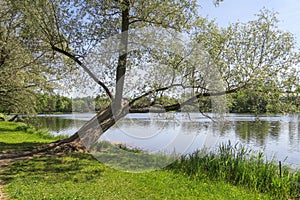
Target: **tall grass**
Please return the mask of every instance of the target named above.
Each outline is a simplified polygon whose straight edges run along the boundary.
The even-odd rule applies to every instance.
[[[170,165],[168,168],[187,175],[196,179],[203,179],[207,178],[218,181],[220,180],[224,180],[232,184],[243,186],[252,190],[265,193],[268,193],[277,199],[299,198],[300,192],[300,171],[296,172],[297,171],[292,172],[287,166],[283,166],[281,170],[282,172],[280,176],[278,163],[276,159],[266,160],[264,154],[261,152],[257,152],[238,144],[232,145],[230,141],[226,144],[221,144],[215,151],[209,151],[206,149],[197,151],[189,155],[184,155],[179,159]]]

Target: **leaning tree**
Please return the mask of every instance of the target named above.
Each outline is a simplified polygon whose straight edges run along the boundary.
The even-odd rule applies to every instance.
[[[154,109],[158,112],[164,112],[181,110],[187,106],[199,108],[198,103],[199,99],[205,97],[215,97],[215,107],[219,108],[224,100],[218,97],[245,89],[269,85],[273,88],[281,86],[287,80],[295,80],[291,71],[297,57],[294,52],[295,43],[291,34],[277,30],[275,16],[266,11],[262,12],[257,19],[247,24],[236,24],[224,29],[220,29],[213,23],[201,18],[197,14],[197,2],[193,0],[173,1],[112,0],[104,1],[92,0],[76,1],[43,0],[33,1],[6,1],[22,18],[26,37],[31,39],[33,44],[47,49],[63,60],[68,59],[73,61],[112,101],[108,107],[100,111],[88,122],[69,138],[55,142],[37,149],[36,151],[59,147],[70,146],[76,149],[89,148],[98,140],[101,135],[129,112],[149,112],[156,103],[156,94],[173,96],[179,99],[177,103],[168,105],[156,105]],[[149,96],[149,102],[143,108],[133,109],[134,104],[139,100]],[[89,86],[88,80],[83,79],[82,85]],[[292,81],[287,81],[292,85]]]

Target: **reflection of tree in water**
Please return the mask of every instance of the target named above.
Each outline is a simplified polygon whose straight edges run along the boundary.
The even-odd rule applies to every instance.
[[[47,129],[50,131],[59,132],[72,126],[75,126],[75,121],[71,119],[66,119],[59,117],[45,116],[47,117],[35,117],[31,119],[30,118],[29,124],[33,125],[36,129]]]
[[[278,122],[258,121],[239,121],[241,122],[236,122],[236,135],[238,135],[240,139],[246,141],[247,143],[254,142],[259,145],[262,146],[266,144],[266,138],[267,138],[269,134],[274,138],[278,139],[279,135],[280,127],[280,123]]]
[[[184,121],[179,120],[174,118],[126,118],[119,121],[118,122],[115,126],[116,127],[120,127],[124,128],[129,127],[134,127],[138,128],[146,129],[150,127],[154,127],[158,128],[162,130],[167,129],[180,128],[181,132],[185,134],[191,134],[204,133],[208,131],[212,132],[218,136],[221,135],[221,136],[226,134],[226,132],[231,130],[232,128],[232,122],[216,122],[208,121],[210,122],[200,121],[195,121],[192,119],[188,119]]]
[[[207,127],[208,129],[208,123],[207,125],[203,123],[195,122],[191,122],[192,121],[188,122],[181,122],[180,124],[182,132],[188,134],[193,134],[198,133],[202,131],[206,131]]]
[[[234,124],[234,122],[226,121],[216,121],[218,122],[213,122],[212,124],[214,133],[216,133],[220,136],[226,136],[226,134],[231,131]]]
[[[300,142],[300,122],[296,121],[292,121],[288,123],[289,139],[290,145],[297,146],[299,146]]]
[[[130,126],[136,126],[145,127],[150,126],[151,122],[149,119],[126,119],[125,117],[125,119],[118,121],[117,125],[120,126],[125,126],[123,127]]]
[[[269,130],[270,136],[274,139],[279,139],[279,133],[281,129],[280,124],[280,122],[278,121],[273,122],[275,121],[271,122],[270,123],[270,132]]]

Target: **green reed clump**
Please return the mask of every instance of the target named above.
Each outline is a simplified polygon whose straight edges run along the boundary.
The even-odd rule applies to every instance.
[[[178,172],[182,172],[190,177],[198,179],[209,178],[213,180],[224,180],[235,185],[241,185],[253,190],[270,194],[278,199],[295,198],[300,195],[300,173],[292,172],[288,167],[284,166],[281,170],[282,172],[280,176],[278,163],[276,159],[266,160],[264,154],[261,152],[257,152],[238,144],[232,145],[230,141],[226,144],[221,144],[218,148],[213,151],[209,151],[206,149],[198,150],[191,154],[183,156],[167,168]]]

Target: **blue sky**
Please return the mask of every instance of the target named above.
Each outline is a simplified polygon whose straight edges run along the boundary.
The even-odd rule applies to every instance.
[[[221,26],[225,27],[230,23],[238,21],[245,22],[256,18],[254,15],[258,13],[264,7],[274,11],[279,12],[278,17],[280,21],[279,28],[283,30],[289,31],[295,35],[297,39],[298,46],[300,46],[300,0],[224,0],[218,7],[214,7],[213,0],[198,0],[198,2],[202,7],[198,12],[203,16],[207,16],[211,19],[216,19],[216,22]]]

